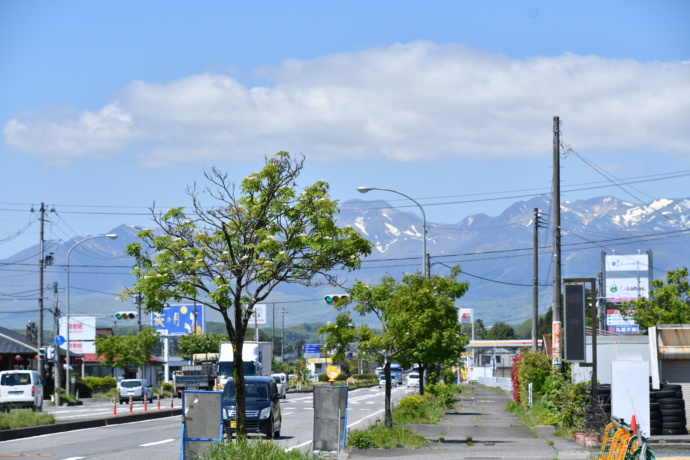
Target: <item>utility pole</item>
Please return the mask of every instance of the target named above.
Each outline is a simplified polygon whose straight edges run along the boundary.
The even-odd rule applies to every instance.
[[[534,208],[533,244],[533,275],[532,298],[532,347],[533,351],[537,351],[538,346],[538,274],[538,231],[540,227],[541,219],[541,212],[538,208]]]
[[[45,209],[43,201],[40,207],[40,231],[39,254],[39,286],[38,309],[38,331],[37,338],[38,360],[37,362],[39,374],[42,380],[44,377],[44,360],[42,359],[40,351],[43,346],[43,318],[44,270],[45,265],[44,256],[44,231]]]
[[[275,357],[275,307],[275,303],[272,303],[272,329],[271,338],[273,354]],[[272,358],[273,360],[273,355]]]
[[[553,265],[554,269],[553,280],[553,305],[552,309],[553,319],[552,327],[553,343],[553,365],[561,369],[561,317],[560,313],[561,305],[561,256],[560,189],[560,121],[558,116],[553,116],[553,195],[552,199],[553,213]]]
[[[285,335],[285,331],[284,322],[286,310],[284,306],[282,308],[282,330],[281,351],[281,364],[284,364],[284,351]]]
[[[56,407],[61,405],[61,374],[62,362],[60,350],[62,349],[56,343],[54,357],[54,399]],[[58,300],[58,283],[54,282],[53,286],[54,294],[54,336],[58,338],[59,332],[59,320],[60,314]]]

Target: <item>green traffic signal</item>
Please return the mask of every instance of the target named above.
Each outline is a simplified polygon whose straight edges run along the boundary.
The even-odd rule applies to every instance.
[[[114,317],[118,320],[126,320],[135,319],[137,315],[136,312],[130,311],[126,311],[122,312],[117,312]]]
[[[349,303],[349,296],[348,296],[344,294],[338,294],[336,295],[328,295],[324,297],[324,301],[328,304],[331,305],[341,303]]]

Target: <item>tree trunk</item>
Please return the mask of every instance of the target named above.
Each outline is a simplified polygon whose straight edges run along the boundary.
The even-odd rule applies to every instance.
[[[391,383],[390,360],[388,356],[384,366],[384,372],[386,385],[385,386],[385,426],[388,430],[393,428],[392,418],[391,401]]]
[[[237,425],[236,432],[238,439],[246,436],[245,386],[244,383],[244,369],[242,357],[242,352],[244,341],[244,336],[238,334],[236,337],[236,342],[233,346],[233,375],[235,383],[236,397],[236,417]]]

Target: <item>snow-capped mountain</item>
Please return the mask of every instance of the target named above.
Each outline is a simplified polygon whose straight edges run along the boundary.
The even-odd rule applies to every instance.
[[[459,265],[462,270],[461,279],[471,283],[467,295],[458,301],[458,306],[475,308],[475,316],[488,324],[498,321],[518,323],[530,317],[533,273],[532,258],[535,207],[542,211],[542,225],[538,232],[539,259],[540,311],[545,312],[551,304],[552,289],[551,214],[550,196],[540,196],[527,201],[515,202],[495,217],[482,214],[472,215],[452,224],[427,222],[427,246],[432,274],[448,274],[448,267]],[[666,271],[690,265],[690,199],[661,199],[638,205],[610,197],[600,197],[586,200],[562,201],[561,208],[562,277],[567,278],[596,277],[602,269],[602,252],[624,254],[653,251],[653,278],[665,279]],[[421,271],[424,228],[418,209],[400,210],[393,208],[385,201],[352,200],[342,204],[338,222],[352,227],[374,243],[373,254],[364,261],[361,271],[341,274],[347,285],[357,279],[376,282],[386,275],[397,277],[406,272]],[[134,283],[129,271],[135,262],[123,255],[124,248],[136,238],[137,228],[123,225],[104,233],[118,233],[119,239],[96,238],[81,246],[71,254],[70,264],[72,313],[105,314],[132,308],[132,303],[122,303],[117,297],[117,292]],[[0,262],[4,275],[0,280],[0,322],[7,327],[21,327],[37,315],[38,249],[36,245]],[[334,288],[309,289],[294,285],[283,285],[270,300],[281,308],[288,308],[285,325],[332,320],[336,314],[321,299]],[[45,267],[45,311],[53,308],[55,297],[65,311],[66,255],[76,239],[47,247],[45,252],[53,256],[53,265]],[[46,312],[46,324],[52,325],[52,316]],[[52,285],[58,284],[58,294],[54,295]],[[271,322],[272,311],[269,307],[268,315]]]

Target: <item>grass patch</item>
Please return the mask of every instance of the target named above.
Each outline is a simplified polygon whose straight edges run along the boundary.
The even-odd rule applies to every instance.
[[[411,430],[401,427],[394,427],[390,430],[385,428],[383,424],[377,423],[364,430],[353,430],[347,433],[347,447],[363,449],[380,448],[386,449],[399,448],[418,448],[427,443],[425,438]]]
[[[424,395],[412,395],[402,398],[392,412],[393,428],[389,430],[380,422],[373,425],[363,430],[351,430],[347,436],[347,446],[361,449],[380,448],[418,448],[429,442],[424,437],[409,429],[394,425],[415,424],[436,424],[444,416],[447,409],[454,408],[454,395],[461,391],[457,385],[429,385]]]
[[[423,395],[414,395],[405,397],[401,399],[397,408],[393,410],[393,424],[436,424],[442,418],[445,413],[445,407],[439,399],[429,394]]]
[[[239,460],[306,460],[317,459],[318,457],[295,449],[289,451],[285,451],[275,443],[256,439],[241,439],[234,442],[213,443],[210,449],[202,458],[205,460],[224,460],[228,459]]]
[[[4,413],[0,413],[0,430],[20,428],[44,425],[53,424],[55,423],[55,419],[53,415],[48,413],[34,411],[30,409],[19,409]]]

